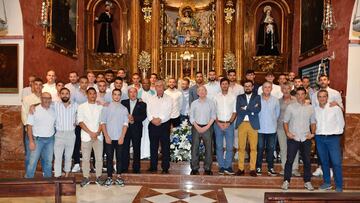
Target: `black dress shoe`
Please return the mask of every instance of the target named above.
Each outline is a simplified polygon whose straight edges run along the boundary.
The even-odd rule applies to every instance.
[[[236,176],[243,176],[244,174],[244,170],[239,170],[236,172]]]
[[[199,171],[197,170],[192,170],[190,174],[191,175],[199,175]]]
[[[210,170],[205,170],[204,174],[207,175],[213,175],[213,172]]]
[[[157,169],[153,168],[150,168],[146,171],[151,172],[157,172]]]
[[[257,177],[257,174],[255,170],[251,170],[250,172],[250,176],[255,177]]]
[[[167,168],[166,170],[162,170],[162,174],[169,174],[169,172]]]

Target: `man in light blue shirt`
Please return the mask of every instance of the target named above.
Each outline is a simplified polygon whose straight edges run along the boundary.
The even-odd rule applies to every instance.
[[[50,106],[52,99],[51,94],[47,92],[41,93],[41,104],[35,108],[35,112],[33,114],[29,114],[27,121],[27,130],[29,141],[29,148],[30,152],[27,169],[26,173],[25,178],[33,178],[36,170],[37,164],[40,158],[42,159],[41,163],[43,171],[43,176],[47,178],[52,177],[52,165],[54,149],[55,120],[55,114],[54,110]]]
[[[256,171],[257,175],[262,175],[262,163],[264,148],[266,148],[266,159],[268,166],[268,176],[276,176],[277,174],[273,167],[273,153],[275,149],[276,144],[276,140],[277,120],[280,114],[280,107],[279,100],[275,97],[271,95],[272,87],[272,83],[266,81],[262,86],[261,104],[262,108],[259,114],[260,129],[258,131],[257,159],[256,164]]]
[[[104,134],[105,140],[105,151],[107,158],[107,173],[108,177],[105,182],[105,186],[109,186],[113,183],[112,179],[113,167],[113,159],[114,151],[116,154],[116,165],[117,177],[115,181],[115,184],[123,186],[124,182],[120,176],[122,170],[121,166],[122,148],[124,140],[125,135],[128,127],[128,112],[126,108],[120,103],[121,95],[121,90],[115,88],[112,92],[112,96],[113,100],[108,107],[103,108],[101,115],[101,124],[102,130]]]

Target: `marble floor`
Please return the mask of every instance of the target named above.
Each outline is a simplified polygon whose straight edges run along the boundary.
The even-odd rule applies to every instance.
[[[169,203],[178,202],[187,203],[185,202],[204,203],[222,202],[237,203],[242,202],[253,203],[264,202],[264,192],[283,192],[279,189],[262,189],[240,188],[225,188],[197,189],[191,188],[175,189],[158,186],[153,187],[149,186],[127,186],[123,187],[113,186],[108,188],[95,185],[89,185],[84,188],[77,187],[77,203],[99,203],[103,202],[112,203],[126,203],[130,202],[139,203]],[[306,190],[298,190],[289,190],[289,192],[306,192]],[[353,192],[349,190],[348,192]]]

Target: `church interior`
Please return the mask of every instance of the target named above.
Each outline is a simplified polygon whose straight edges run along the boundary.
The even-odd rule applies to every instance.
[[[360,146],[357,142],[360,135],[360,81],[358,77],[360,73],[360,0],[82,0],[0,0],[0,202],[193,202],[356,202],[360,202]],[[141,173],[123,173],[122,177],[126,183],[125,187],[102,187],[93,183],[84,188],[79,186],[82,176],[81,172],[70,173],[69,177],[44,179],[41,166],[38,164],[34,179],[26,179],[24,166],[25,156],[24,126],[21,119],[23,101],[22,90],[29,85],[29,76],[36,76],[45,81],[48,70],[56,71],[56,80],[68,83],[69,73],[74,72],[81,76],[91,72],[95,75],[111,70],[115,73],[123,69],[129,79],[135,72],[142,78],[149,78],[153,74],[166,81],[172,78],[179,81],[185,77],[195,84],[197,73],[201,71],[206,81],[209,73],[214,70],[219,78],[224,78],[229,70],[235,70],[237,83],[241,85],[250,70],[256,75],[254,83],[262,84],[270,71],[276,79],[281,75],[292,72],[300,77],[307,76],[315,88],[320,75],[326,75],[330,81],[330,87],[339,92],[344,106],[343,112],[345,123],[343,134],[340,139],[343,176],[343,193],[311,191],[304,191],[302,177],[293,177],[290,190],[283,193],[280,187],[283,182],[283,176],[225,176],[217,175],[217,163],[214,154],[212,170],[214,175],[190,175],[190,161],[170,161],[169,174],[151,173],[145,170],[151,165],[149,160],[141,160]],[[312,172],[317,168],[316,150],[313,145],[311,161]],[[316,189],[322,182],[322,177],[312,177],[312,183]],[[279,158],[275,157],[274,169],[279,172],[282,166]],[[303,165],[300,161],[299,172],[303,172]],[[237,168],[235,157],[232,165]],[[246,171],[250,163],[245,161]],[[263,170],[267,171],[264,163]]]

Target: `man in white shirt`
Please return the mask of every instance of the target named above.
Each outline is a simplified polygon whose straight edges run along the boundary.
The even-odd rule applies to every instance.
[[[54,70],[48,70],[47,73],[46,77],[47,83],[46,82],[43,86],[42,92],[47,92],[51,94],[53,100],[54,99],[55,99],[58,92],[56,88],[56,82],[55,84],[56,79],[56,75]]]
[[[90,71],[86,74],[86,75],[88,79],[88,87],[92,87],[95,88],[95,89],[98,93],[98,88],[96,82],[95,84],[96,80],[96,77],[94,73]]]
[[[75,94],[74,93],[79,87],[79,82],[78,84],[79,77],[77,72],[75,71],[71,71],[69,74],[69,80],[70,82],[66,84],[65,85],[66,88],[69,89],[71,94]]]
[[[155,91],[155,84],[158,79],[158,77],[156,73],[152,73],[150,76],[150,80],[149,78],[150,82],[150,89]]]
[[[329,107],[331,106],[328,102],[328,92],[325,90],[321,90],[316,94],[320,105],[315,107],[316,131],[316,136],[315,136],[317,151],[320,159],[323,172],[323,179],[324,183],[318,188],[321,190],[329,190],[333,187],[331,186],[330,169],[330,160],[331,162],[334,173],[335,184],[337,192],[342,192],[343,185],[342,174],[342,159],[340,143],[341,136],[343,132],[345,124],[342,109],[338,106]]]
[[[160,80],[155,83],[156,92],[157,92],[155,96],[151,97],[147,104],[147,117],[150,122],[149,127],[150,149],[150,167],[147,171],[153,172],[157,172],[159,143],[160,141],[162,152],[162,174],[169,174],[170,160],[170,121],[173,105],[173,101],[170,96],[164,94],[165,85],[164,81]]]
[[[229,79],[223,77],[220,81],[221,90],[222,92],[218,94],[215,98],[216,120],[214,127],[215,134],[216,138],[216,155],[219,167],[219,174],[223,175],[225,173],[229,175],[233,175],[234,173],[232,167],[233,152],[234,138],[234,125],[233,123],[236,117],[236,97],[229,92],[229,83],[230,85]],[[223,149],[224,145],[224,138],[225,136],[226,151],[224,159],[224,153]]]
[[[98,90],[96,102],[101,105],[105,105],[107,103],[105,99],[105,95],[107,94],[107,89],[106,82],[103,80],[102,80],[98,82],[97,83]]]
[[[29,115],[27,119],[27,131],[29,142],[29,147],[30,153],[25,178],[33,178],[36,170],[37,164],[41,156],[41,163],[43,171],[43,176],[46,178],[52,177],[52,165],[54,149],[55,118],[54,109],[50,108],[51,100],[51,96],[49,92],[45,92],[41,94],[41,104],[36,107],[34,113]]]
[[[127,100],[127,96],[124,95],[127,95],[128,89],[128,84],[126,78],[126,73],[124,69],[122,68],[120,68],[117,73],[116,77],[120,77],[122,80],[122,86],[121,90],[122,94],[122,98],[126,98]],[[115,89],[114,83],[115,82],[111,83],[110,88],[107,92],[111,92],[114,88]]]
[[[60,91],[63,87],[64,89],[65,84],[63,83],[65,82],[59,81],[56,82],[56,87],[57,93],[55,98],[52,98],[53,102],[57,102],[61,101],[60,95]]]
[[[241,94],[244,94],[244,90],[243,86],[237,83],[236,78],[236,71],[234,69],[227,71],[227,76],[230,82],[229,88],[229,92],[235,96],[235,97]]]
[[[95,88],[88,88],[87,93],[88,101],[78,106],[78,113],[77,120],[81,129],[81,141],[82,163],[82,170],[84,178],[79,186],[83,187],[90,183],[89,175],[90,169],[90,159],[92,148],[94,151],[96,162],[95,161],[96,174],[96,184],[103,184],[100,178],[102,174],[103,156],[103,136],[101,133],[100,117],[103,106],[96,104],[96,100],[97,94]]]
[[[122,91],[121,100],[129,99],[128,98],[128,89],[124,89],[123,86],[123,79],[119,77],[116,77],[114,80],[113,85],[113,89],[110,88],[110,91],[107,91],[104,97],[105,101],[108,103],[112,102],[112,90],[115,89],[120,89]]]
[[[265,80],[271,83],[272,83],[272,88],[271,95],[277,98],[278,99],[282,98],[283,95],[281,91],[281,87],[280,86],[273,83],[273,82],[275,78],[274,74],[271,72],[267,72],[265,78]],[[260,86],[258,90],[258,95],[261,95],[262,93],[262,86]]]
[[[171,97],[173,101],[173,105],[170,122],[171,123],[173,127],[178,127],[180,124],[180,113],[183,101],[183,95],[181,91],[176,88],[177,81],[173,78],[170,78],[168,81],[168,89],[164,93]]]
[[[28,79],[29,83],[29,86],[24,88],[23,88],[21,97],[21,101],[23,101],[23,100],[26,96],[31,95],[33,91],[32,87],[32,83],[33,83],[36,77],[37,76],[32,75],[31,76],[30,75]]]
[[[343,106],[341,94],[336,90],[329,87],[330,81],[327,75],[321,75],[319,78],[319,82],[320,90],[326,90],[328,93],[328,102],[330,107],[338,106],[339,107],[344,111],[344,106]],[[312,94],[311,103],[313,107],[315,107],[319,106],[319,102],[317,96],[317,92],[316,92]],[[321,159],[318,164],[319,164],[319,167],[314,171],[313,175],[316,176],[320,176],[324,173],[322,173],[321,164]],[[332,174],[332,169],[331,172]]]
[[[216,71],[214,70],[210,70],[208,74],[208,83],[206,84],[205,85],[207,92],[207,98],[214,100],[214,99],[221,91],[219,82],[216,79]]]
[[[137,90],[138,92],[141,88],[141,78],[139,74],[137,73],[133,73],[132,78],[131,77],[132,84],[128,87],[135,87]]]

